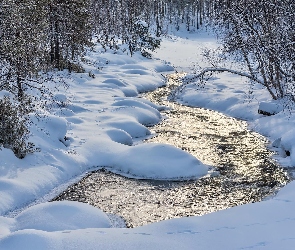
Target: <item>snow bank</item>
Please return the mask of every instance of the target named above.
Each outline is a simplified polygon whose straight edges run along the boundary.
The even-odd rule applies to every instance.
[[[10,230],[15,231],[26,229],[32,229],[46,231],[48,232],[59,231],[80,229],[87,228],[108,228],[112,226],[106,214],[100,210],[96,208],[86,204],[77,202],[69,201],[57,201],[53,202],[39,204],[29,208],[21,213],[15,217],[15,226]]]
[[[116,169],[118,169],[124,173],[144,178],[153,179],[194,179],[205,176],[208,172],[208,167],[189,154],[179,149],[169,145],[161,144],[141,144],[127,149],[119,156]]]
[[[272,115],[276,114],[280,112],[284,109],[284,107],[281,103],[276,100],[271,100],[273,101],[264,102],[260,102],[259,104],[258,113],[265,115]]]
[[[0,241],[0,249],[60,249],[63,244],[58,239],[50,239],[46,233],[51,232],[62,231],[62,233],[68,233],[72,230],[87,228],[110,228],[111,224],[106,214],[100,210],[89,205],[82,203],[70,201],[60,201],[56,202],[50,202],[36,205],[24,211],[14,218],[10,218],[0,217],[1,226],[0,229],[0,236],[9,235],[9,236]],[[3,230],[5,223],[6,225],[6,231]],[[58,235],[51,233],[53,237]]]
[[[133,229],[99,228],[92,228],[73,230],[54,231],[50,232],[46,231],[25,229],[9,233],[0,240],[0,249],[14,250],[25,249],[126,249],[134,250],[141,249],[196,249],[210,249],[214,250],[225,249],[266,249],[270,250],[283,249],[292,249],[295,243],[293,230],[295,218],[294,211],[295,200],[294,189],[294,183],[290,183],[273,199],[258,203],[244,205],[213,213],[202,216],[174,219],[164,221]],[[6,221],[5,224],[12,224]]]

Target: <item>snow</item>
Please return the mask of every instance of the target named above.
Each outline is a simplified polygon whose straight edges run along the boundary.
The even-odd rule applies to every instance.
[[[105,213],[98,209],[86,204],[77,202],[69,201],[62,201],[58,202],[51,202],[39,204],[29,208],[18,215],[14,219],[16,224],[12,227],[12,231],[17,231],[25,229],[32,229],[45,231],[49,232],[71,230],[87,228],[107,228],[111,227],[111,223]]]
[[[118,160],[117,165],[119,170],[126,173],[151,179],[170,179],[170,180],[182,178],[185,179],[193,179],[199,177],[205,176],[208,172],[208,167],[202,164],[200,161],[181,150],[172,146],[164,144],[140,144],[135,147],[129,148],[121,154],[121,156]],[[180,165],[182,173],[179,172]],[[140,168],[137,166],[140,165]]]
[[[168,144],[143,144],[137,142],[152,134],[150,126],[162,120],[160,112],[163,108],[139,97],[139,93],[152,90],[163,85],[164,80],[161,74],[174,68],[178,71],[192,73],[200,66],[205,67],[209,65],[201,56],[205,48],[217,49],[218,45],[212,33],[202,30],[196,33],[178,32],[173,36],[163,39],[162,47],[154,53],[154,60],[143,59],[138,53],[131,57],[121,53],[114,54],[110,51],[101,54],[99,45],[94,52],[89,52],[88,59],[99,63],[100,67],[85,65],[86,73],[74,74],[64,79],[70,88],[54,95],[54,104],[51,112],[45,112],[41,118],[35,120],[31,128],[32,134],[30,141],[34,142],[41,150],[20,160],[16,158],[10,150],[4,148],[0,152],[0,249],[181,249],[294,249],[295,234],[293,229],[295,225],[295,185],[292,181],[275,196],[262,202],[240,206],[202,216],[168,220],[133,229],[111,228],[111,223],[105,213],[89,205],[75,202],[51,202],[31,203],[37,200],[41,200],[54,189],[92,170],[104,167],[114,172],[133,178],[170,179],[190,179],[199,178],[208,174],[209,167],[187,153]],[[268,137],[279,153],[274,157],[283,165],[287,167],[295,166],[295,148],[294,127],[295,119],[293,111],[276,109],[274,116],[266,116],[257,113],[259,108],[272,111],[274,107],[269,94],[260,86],[250,85],[245,79],[227,73],[213,75],[204,86],[196,86],[193,82],[179,95],[177,101],[189,105],[210,108],[248,121],[250,128]]]
[[[264,102],[260,102],[259,107],[259,109],[258,109],[260,113],[268,115],[272,115],[276,114],[280,112],[284,109],[284,107],[281,103],[276,100],[271,100],[273,101]]]
[[[292,249],[294,245],[294,234],[293,230],[295,217],[293,212],[294,204],[294,184],[290,183],[276,197],[270,200],[254,204],[249,204],[209,214],[199,217],[193,217],[169,220],[133,229],[97,228],[92,228],[82,229],[87,222],[83,222],[80,229],[57,231],[25,229],[11,232],[0,241],[0,249],[117,249],[217,249]],[[56,213],[55,208],[47,208],[48,204],[44,204],[43,208]],[[9,225],[13,225],[12,219],[3,222]],[[63,220],[67,220],[62,217],[59,223],[64,224]],[[84,205],[86,213],[88,205]],[[34,219],[34,215],[30,218]]]

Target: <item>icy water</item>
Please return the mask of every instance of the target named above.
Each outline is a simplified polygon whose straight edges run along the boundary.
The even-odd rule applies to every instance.
[[[162,113],[166,119],[159,124],[151,128],[157,135],[146,141],[151,143],[158,142],[172,144],[192,154],[206,164],[214,166],[220,174],[213,177],[208,177],[193,181],[184,181],[178,182],[142,180],[129,179],[103,170],[90,173],[79,182],[71,186],[53,200],[73,200],[88,203],[99,208],[108,213],[119,215],[125,220],[127,227],[135,227],[162,220],[178,217],[201,215],[223,209],[247,203],[257,202],[273,194],[289,181],[288,173],[278,166],[271,158],[272,153],[267,148],[267,142],[264,137],[247,129],[247,123],[221,114],[217,112],[200,108],[193,108],[167,101],[167,96],[178,83],[177,76],[170,75],[167,86],[142,96],[156,103],[170,107]]]

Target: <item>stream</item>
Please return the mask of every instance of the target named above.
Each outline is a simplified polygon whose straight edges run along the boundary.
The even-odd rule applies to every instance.
[[[213,166],[219,174],[192,181],[159,181],[130,179],[110,172],[103,169],[90,173],[78,182],[69,187],[53,200],[70,200],[88,203],[101,209],[105,212],[123,218],[127,227],[135,227],[171,218],[201,215],[243,204],[258,202],[276,193],[279,189],[290,181],[289,174],[270,157],[274,154],[267,149],[268,142],[263,136],[247,129],[247,123],[211,110],[190,107],[167,101],[167,95],[179,84],[177,75],[170,75],[167,79],[167,85],[152,92],[144,93],[141,97],[169,108],[161,112],[165,120],[151,128],[156,134],[144,142],[154,143],[158,142],[171,144],[188,152],[196,157],[206,164]]]

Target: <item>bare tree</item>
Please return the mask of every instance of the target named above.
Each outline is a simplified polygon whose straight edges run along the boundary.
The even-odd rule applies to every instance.
[[[295,102],[294,73],[295,60],[294,58],[295,46],[294,39],[295,35],[294,22],[294,18],[295,4],[290,0],[285,0],[281,1],[275,0],[256,0],[246,1],[248,0],[236,1],[219,0],[215,1],[214,10],[210,15],[219,28],[219,36],[223,38],[224,52],[239,56],[246,65],[247,71],[241,72],[223,68],[216,68],[216,67],[204,69],[195,75],[195,79],[202,77],[209,72],[223,72],[225,71],[244,76],[253,81],[263,85],[274,99],[289,97]]]

